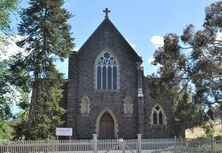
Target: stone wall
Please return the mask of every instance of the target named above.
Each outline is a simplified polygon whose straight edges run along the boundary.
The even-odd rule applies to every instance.
[[[150,78],[144,77],[143,86],[144,84],[144,100],[145,98],[144,107],[145,111],[144,116],[145,132],[143,137],[150,138],[165,138],[174,137],[176,134],[174,130],[175,118],[173,113],[172,112],[172,104],[171,102],[166,100],[167,96],[167,95],[162,94],[158,94],[153,96],[150,96],[149,79]],[[163,108],[167,119],[166,120],[167,124],[165,125],[152,125],[151,123],[151,119],[150,119],[152,108],[158,103]]]
[[[69,60],[69,78],[67,88],[67,118],[66,125],[73,128],[74,134],[73,138],[84,139],[91,139],[93,134],[97,132],[96,125],[98,116],[103,109],[107,108],[112,111],[117,121],[117,138],[136,138],[140,126],[140,132],[142,128],[144,138],[153,138],[174,137],[174,118],[171,112],[171,107],[169,102],[163,100],[161,96],[153,98],[150,95],[150,90],[148,84],[148,78],[142,76],[143,91],[144,97],[144,107],[143,105],[143,101],[138,100],[138,88],[138,83],[142,77],[138,77],[138,63],[142,62],[141,58],[136,53],[111,22],[109,19],[105,19],[102,23],[90,37],[78,52],[73,52],[73,53]],[[105,50],[107,50],[115,54],[119,62],[119,90],[111,91],[103,91],[95,89],[95,61],[98,55]],[[151,110],[156,103],[159,103],[163,108],[167,117],[167,125],[151,125],[150,120]],[[132,102],[133,111],[132,115],[126,114],[126,109],[124,112],[124,100],[127,96],[131,98]],[[138,110],[144,114],[144,118],[140,116],[141,121],[138,123]],[[138,101],[144,108],[138,108]],[[81,105],[81,103],[85,97],[85,103]],[[85,108],[81,109],[81,106]],[[130,107],[130,112],[132,111]]]
[[[127,138],[136,138],[137,130],[137,102],[136,98],[137,94],[137,73],[136,69],[137,67],[136,62],[139,60],[134,56],[128,43],[121,38],[122,36],[113,28],[111,24],[105,21],[94,33],[87,42],[83,46],[79,51],[77,55],[75,53],[70,59],[69,66],[69,70],[68,103],[68,113],[73,115],[68,115],[69,118],[67,119],[68,125],[74,128],[74,133],[76,138],[92,138],[92,134],[96,132],[96,119],[99,114],[105,107],[109,107],[114,113],[117,119],[118,125],[118,137]],[[95,89],[95,70],[94,63],[97,55],[105,49],[109,49],[111,51],[118,57],[120,69],[119,73],[120,89],[117,91],[100,91]],[[80,108],[81,98],[84,96],[88,96],[91,103],[89,116],[81,115]],[[129,96],[132,98],[133,106],[133,116],[125,116],[123,110],[123,104],[125,96]],[[110,31],[108,38],[104,37],[106,29]],[[77,79],[78,83],[74,80]]]

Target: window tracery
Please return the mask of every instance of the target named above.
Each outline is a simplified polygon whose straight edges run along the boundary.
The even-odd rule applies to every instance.
[[[156,104],[153,108],[151,114],[150,121],[151,119],[151,124],[154,125],[165,125],[167,124],[166,120],[166,116],[162,107],[158,104]]]
[[[117,61],[112,55],[110,52],[106,51],[101,55],[97,61],[96,66],[96,89],[101,90],[116,90],[118,88],[117,84],[118,70],[118,66]]]

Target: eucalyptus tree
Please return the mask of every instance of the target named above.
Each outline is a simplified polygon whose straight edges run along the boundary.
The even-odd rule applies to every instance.
[[[169,96],[168,98],[174,103],[173,108],[180,120],[191,127],[204,121],[204,111],[216,113],[215,108],[219,108],[221,112],[222,100],[222,33],[222,2],[220,1],[212,4],[205,9],[205,19],[202,30],[196,30],[192,24],[187,26],[184,30],[182,35],[180,36],[174,33],[167,34],[164,38],[164,45],[157,50],[154,55],[155,59],[153,63],[155,65],[160,65],[160,67],[157,76],[159,77],[158,84],[162,88],[160,88],[151,81],[151,84],[157,92],[166,91]],[[187,95],[192,95],[192,101],[184,100]],[[189,115],[193,115],[194,119]],[[210,117],[214,116],[211,113]],[[183,108],[180,106],[187,106]],[[189,110],[196,110],[193,112]],[[180,115],[185,112],[187,113]],[[192,120],[188,120],[192,118]]]

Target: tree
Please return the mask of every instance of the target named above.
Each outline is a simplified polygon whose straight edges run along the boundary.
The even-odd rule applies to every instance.
[[[191,50],[190,62],[188,62],[189,66],[188,76],[191,78],[192,82],[195,86],[196,89],[195,100],[197,103],[201,103],[208,107],[211,110],[215,104],[220,106],[222,102],[222,37],[220,37],[221,32],[222,28],[222,2],[217,2],[206,8],[206,13],[205,22],[203,26],[203,30],[200,30],[194,33],[194,29],[192,25],[187,26],[187,27],[184,31],[183,35],[181,36],[181,40],[189,47],[193,50]]]
[[[215,105],[221,105],[222,101],[222,38],[217,36],[220,36],[222,28],[222,2],[217,2],[212,4],[206,8],[206,13],[204,25],[202,30],[195,31],[193,25],[189,25],[184,29],[183,33],[180,37],[176,34],[172,33],[165,35],[164,40],[164,45],[157,50],[154,55],[155,59],[153,63],[155,65],[159,64],[160,66],[157,76],[159,76],[159,82],[162,87],[156,91],[164,90],[172,95],[170,100],[175,103],[174,104],[176,115],[181,117],[183,124],[189,124],[186,120],[189,115],[194,115],[199,112],[202,114],[199,109],[204,107],[204,110],[213,110]],[[187,93],[192,93],[193,101],[189,105],[185,99],[181,97],[186,97]],[[184,107],[184,111],[179,110],[182,105]],[[180,113],[183,113],[187,111],[186,115]],[[189,110],[197,110],[194,112]]]
[[[205,120],[205,116],[204,112],[201,107],[201,105],[198,105],[194,103],[192,97],[193,99],[193,94],[188,92],[181,95],[183,96],[179,99],[177,104],[173,106],[175,107],[174,109],[175,115],[177,119],[178,121],[179,119],[179,128],[180,126],[179,134],[180,136],[185,137],[185,130],[189,128],[194,128],[192,127],[198,126],[203,124]]]
[[[28,121],[22,124],[27,127],[23,133],[26,139],[44,139],[54,136],[55,126],[59,126],[62,124],[61,117],[65,110],[59,105],[62,97],[62,87],[64,82],[61,75],[56,69],[54,62],[57,60],[63,60],[69,56],[70,52],[74,45],[73,40],[70,35],[70,26],[66,23],[71,16],[71,14],[63,8],[64,0],[30,0],[30,7],[24,10],[21,15],[22,20],[19,26],[19,34],[26,37],[25,39],[17,43],[18,46],[25,47],[25,50],[28,55],[23,58],[21,54],[17,54],[16,59],[20,59],[10,68],[14,71],[19,71],[23,69],[27,70],[31,76],[31,80],[32,94],[29,109],[29,114]]]
[[[10,92],[9,86],[7,85],[6,76],[8,72],[6,68],[7,66],[7,61],[0,61],[0,139],[6,139],[10,138],[10,137],[12,133],[12,129],[9,127],[7,123],[7,119],[8,119],[12,116],[10,108],[11,105],[10,100],[8,96],[5,95]]]
[[[4,35],[5,32],[8,31],[10,23],[10,16],[13,11],[16,10],[18,2],[18,0],[0,0],[0,57],[4,52],[3,47],[7,42],[7,36]]]
[[[12,137],[13,131],[12,127],[10,127],[8,120],[14,118],[14,116],[11,111],[11,107],[14,105],[23,105],[28,103],[28,99],[27,99],[29,91],[29,85],[20,83],[25,81],[28,83],[27,79],[28,75],[24,70],[19,73],[15,74],[10,71],[9,70],[9,65],[13,63],[13,61],[8,59],[9,60],[6,60],[0,61],[0,139],[11,139]]]
[[[0,20],[1,18],[0,23],[0,29],[2,30],[6,30],[8,27],[9,29],[10,17],[11,12],[15,10],[17,6],[18,0],[0,0]]]
[[[7,120],[12,117],[10,107],[12,104],[12,99],[8,96],[6,95],[10,95],[11,92],[12,94],[12,90],[11,85],[9,80],[8,82],[8,76],[10,73],[8,70],[8,64],[12,62],[9,60],[2,60],[0,59],[0,139],[7,139],[11,138],[11,137],[13,130],[8,124]],[[2,34],[4,33],[9,29],[10,19],[9,17],[10,15],[16,8],[18,0],[0,0],[0,58],[2,54],[3,54],[4,50],[2,48],[6,41],[6,37]]]

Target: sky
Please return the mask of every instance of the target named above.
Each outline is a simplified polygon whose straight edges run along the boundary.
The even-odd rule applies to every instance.
[[[205,8],[217,0],[65,0],[65,4],[64,7],[73,14],[73,17],[68,21],[72,28],[71,31],[74,38],[75,47],[74,50],[78,50],[104,19],[104,15],[103,10],[106,8],[110,9],[109,18],[131,45],[143,60],[144,72],[145,75],[149,75],[155,72],[158,67],[155,67],[150,64],[153,58],[153,55],[156,49],[163,44],[163,36],[169,33],[181,34],[186,25],[193,24],[199,30],[204,22]],[[67,60],[63,63],[59,62],[56,63],[59,70],[67,75],[68,71],[68,64]],[[27,0],[21,0],[20,8],[27,7]],[[17,18],[14,23],[19,22],[19,18]]]
[[[106,8],[110,9],[109,18],[131,45],[143,60],[144,72],[145,76],[156,72],[158,68],[150,64],[153,58],[153,55],[156,49],[163,44],[163,36],[169,33],[181,34],[186,25],[193,24],[198,29],[200,29],[204,21],[204,8],[217,0],[65,0],[65,4],[64,7],[73,14],[73,17],[68,21],[71,26],[72,37],[74,37],[75,48],[73,49],[77,51],[95,30],[104,19],[104,15],[103,10]],[[60,72],[64,73],[66,78],[68,73],[68,60],[62,63],[58,62],[56,63]],[[15,41],[23,37],[16,35],[16,25],[20,22],[20,18],[17,16],[12,18],[12,28],[14,28],[15,36],[11,39]],[[22,51],[15,45],[11,45],[6,48],[9,54],[15,53],[19,50]],[[20,8],[26,8],[28,0],[21,0]],[[14,108],[14,112],[18,112],[18,108]]]
[[[74,16],[69,21],[72,27],[72,31],[76,46],[75,50],[78,50],[103,20],[104,16],[103,10],[106,8],[110,9],[109,18],[114,24],[117,28],[122,34],[129,42],[138,54],[143,59],[144,73],[145,75],[149,75],[155,72],[158,67],[155,67],[150,64],[153,58],[152,58],[155,51],[163,42],[163,36],[169,33],[174,33],[181,34],[184,28],[189,24],[193,24],[196,28],[196,29],[200,29],[204,21],[205,7],[216,1],[214,0],[67,0],[65,6]],[[64,73],[67,73],[67,61],[63,64],[59,64],[59,69],[63,70]]]
[[[150,64],[153,58],[153,55],[156,49],[163,44],[163,36],[169,33],[181,34],[186,25],[193,24],[199,30],[204,22],[205,8],[217,0],[65,0],[65,4],[64,7],[73,14],[73,17],[68,21],[71,26],[72,37],[74,37],[75,46],[74,50],[78,50],[89,37],[96,29],[103,20],[104,16],[103,10],[106,8],[110,9],[109,18],[131,45],[143,60],[144,72],[145,75],[150,75],[156,72],[158,68]],[[12,16],[12,27],[15,32],[15,36],[11,39],[15,41],[23,37],[16,35],[16,27],[20,20],[18,16]],[[56,63],[58,68],[65,76],[67,79],[68,67],[68,60],[62,63],[58,62]],[[21,51],[17,46],[12,44],[6,48],[9,54],[16,53],[18,49]],[[20,8],[26,8],[28,0],[21,0]],[[18,108],[14,108],[14,112],[18,112]]]

